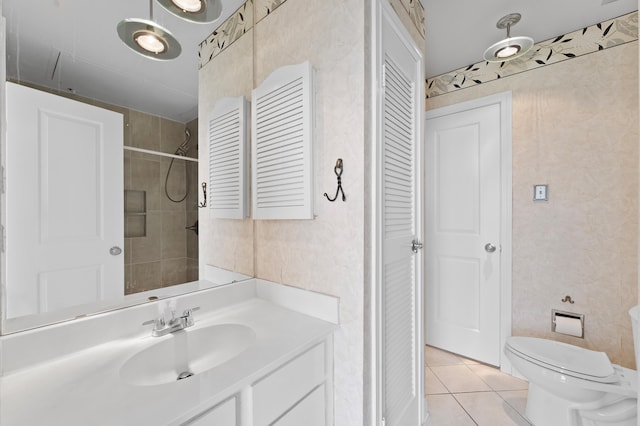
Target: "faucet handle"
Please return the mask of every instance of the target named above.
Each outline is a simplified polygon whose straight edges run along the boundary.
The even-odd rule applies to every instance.
[[[163,317],[159,317],[159,318],[154,319],[143,322],[142,325],[148,325],[152,324],[154,325],[154,329],[159,329],[165,326],[165,321]]]
[[[186,325],[187,327],[192,326],[194,323],[194,319],[192,313],[200,309],[200,307],[195,307],[191,308],[185,309],[183,313],[181,318],[185,319]]]
[[[200,310],[200,307],[192,307],[194,308],[189,308],[184,310],[183,315],[184,316],[189,316],[195,311]]]

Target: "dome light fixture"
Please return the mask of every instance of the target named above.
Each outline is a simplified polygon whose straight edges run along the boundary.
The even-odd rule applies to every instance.
[[[512,13],[503,17],[497,22],[496,27],[500,29],[507,29],[507,38],[495,43],[485,50],[484,55],[484,60],[491,62],[501,62],[513,60],[523,55],[533,46],[534,42],[532,38],[524,36],[515,37],[511,37],[510,32],[511,26],[519,22],[521,18],[521,14],[517,13]]]
[[[167,30],[153,21],[152,0],[150,0],[150,20],[132,18],[123,20],[117,24],[117,31],[120,38],[127,46],[136,52],[148,58],[159,60],[170,60],[179,56],[181,52],[181,46],[175,37]]]
[[[214,21],[221,16],[222,9],[222,5],[220,0],[157,0],[159,4],[171,13],[185,20],[196,23],[209,23]]]

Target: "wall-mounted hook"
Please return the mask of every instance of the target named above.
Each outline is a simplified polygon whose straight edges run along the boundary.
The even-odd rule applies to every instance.
[[[337,188],[336,193],[333,199],[329,197],[327,193],[324,193],[324,195],[329,201],[334,202],[337,198],[339,193],[342,192],[342,201],[346,201],[346,196],[342,188],[341,175],[343,171],[343,160],[339,157],[334,168],[334,171],[337,177]]]
[[[572,300],[571,296],[567,295],[561,300],[563,303],[570,302],[568,303],[573,304],[576,303]]]
[[[198,207],[201,208],[205,208],[207,205],[207,194],[206,189],[207,185],[206,182],[202,182],[201,187],[202,185],[203,197],[204,201],[198,204]]]

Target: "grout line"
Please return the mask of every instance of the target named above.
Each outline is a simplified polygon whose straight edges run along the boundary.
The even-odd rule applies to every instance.
[[[473,417],[465,408],[456,397],[456,394],[450,394],[462,409],[468,416],[475,425],[479,425]]]
[[[520,413],[518,409],[507,401],[499,392],[499,391],[494,392],[510,407],[511,407],[518,416],[524,421],[528,424],[531,425],[531,423],[525,418],[523,414]],[[503,392],[515,392],[513,391],[500,391]]]
[[[425,360],[425,367],[431,370],[432,373],[436,378],[449,393],[441,393],[427,394],[430,395],[451,395],[464,412],[473,423],[476,426],[479,424],[456,397],[456,395],[474,393],[492,393],[496,395],[523,421],[530,426],[532,424],[519,412],[517,408],[508,402],[499,392],[510,392],[521,391],[525,389],[500,390],[500,391],[496,390],[478,374],[473,371],[469,366],[469,365],[463,362],[460,364],[434,365],[430,365]],[[489,390],[473,391],[452,392],[433,370],[432,367],[438,367],[459,366],[464,365],[469,370],[485,384],[489,387]],[[503,374],[499,370],[497,370],[498,373]],[[489,367],[493,368],[495,367],[489,366]]]

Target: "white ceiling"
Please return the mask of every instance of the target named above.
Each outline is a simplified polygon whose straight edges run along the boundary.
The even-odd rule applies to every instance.
[[[209,24],[189,23],[170,14],[154,1],[153,8],[154,20],[171,31],[181,43],[183,51],[177,60],[164,62],[147,59],[130,50],[119,39],[116,30],[117,23],[126,18],[149,19],[149,0],[2,0],[3,14],[7,19],[7,77],[62,90],[72,90],[79,95],[185,122],[197,117],[197,45],[242,4],[245,0],[223,0],[223,14],[216,22]],[[637,10],[637,0],[424,0],[427,36],[426,49],[426,74],[431,77],[480,61],[485,48],[507,35],[495,27],[497,20],[508,13],[518,12],[523,15],[522,21],[512,28],[512,35],[528,35],[538,42]],[[59,51],[60,60],[52,77]]]
[[[2,0],[3,15],[7,18],[7,76],[11,78],[61,90],[72,90],[79,95],[169,118],[181,122],[187,122],[197,116],[197,77],[198,67],[197,46],[242,4],[245,0],[223,0],[223,12],[218,20],[210,24],[190,23],[172,15],[157,3],[153,1],[153,16],[155,21],[173,33],[182,45],[182,54],[174,61],[157,61],[146,58],[129,49],[118,37],[116,27],[121,20],[128,18],[150,19],[150,0]],[[52,79],[58,52],[62,54]]]

